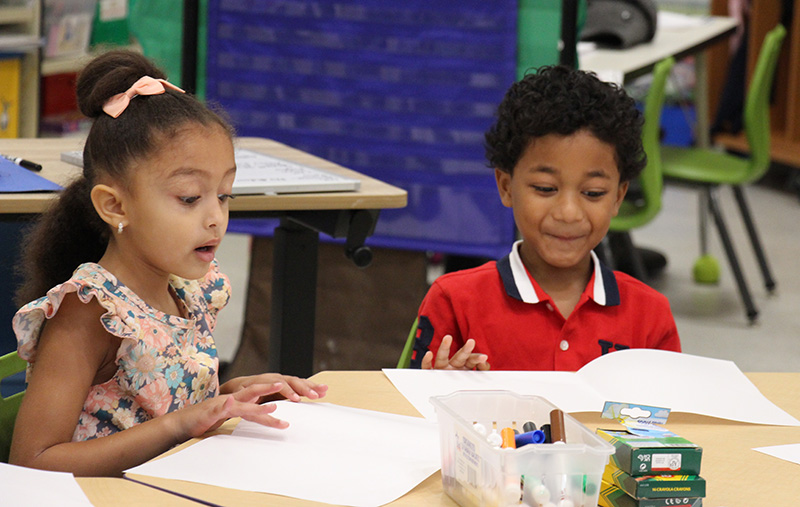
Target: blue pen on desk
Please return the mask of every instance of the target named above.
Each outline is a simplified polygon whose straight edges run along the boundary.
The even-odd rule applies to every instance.
[[[24,159],[20,157],[15,157],[8,155],[4,155],[0,154],[4,158],[5,158],[26,169],[33,171],[38,172],[42,170],[42,166],[34,162]]]

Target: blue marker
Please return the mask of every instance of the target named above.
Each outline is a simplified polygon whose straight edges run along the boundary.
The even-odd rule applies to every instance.
[[[545,433],[540,430],[533,430],[535,431],[526,432],[515,436],[515,442],[517,448],[529,444],[537,444],[545,442]]]

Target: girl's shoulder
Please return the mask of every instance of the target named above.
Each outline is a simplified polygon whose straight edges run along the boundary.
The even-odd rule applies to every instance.
[[[18,351],[21,357],[28,360],[33,358],[41,330],[47,320],[53,318],[62,307],[66,297],[73,293],[84,305],[75,308],[82,309],[94,298],[104,310],[104,324],[107,329],[111,322],[106,316],[115,315],[124,315],[129,304],[124,288],[113,275],[96,263],[84,263],[77,268],[70,279],[50,289],[46,295],[25,305],[16,312],[12,324],[19,346]],[[96,309],[87,309],[93,315],[97,313]]]

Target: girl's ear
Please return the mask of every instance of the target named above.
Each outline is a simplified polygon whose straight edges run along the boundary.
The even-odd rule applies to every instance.
[[[510,208],[512,207],[511,190],[510,192],[511,182],[511,174],[508,173],[499,169],[495,169],[495,174],[498,191],[503,205]]]
[[[102,184],[98,184],[93,187],[91,191],[91,198],[94,208],[102,219],[113,228],[117,228],[120,224],[127,225],[127,218],[122,198],[121,192],[116,188]]]

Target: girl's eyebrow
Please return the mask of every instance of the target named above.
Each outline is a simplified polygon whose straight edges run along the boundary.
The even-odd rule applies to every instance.
[[[173,179],[183,177],[194,177],[200,175],[204,175],[209,174],[209,171],[203,169],[191,167],[179,167],[171,172],[168,177],[168,179]],[[225,176],[232,173],[236,173],[236,166],[230,168],[226,171]]]

